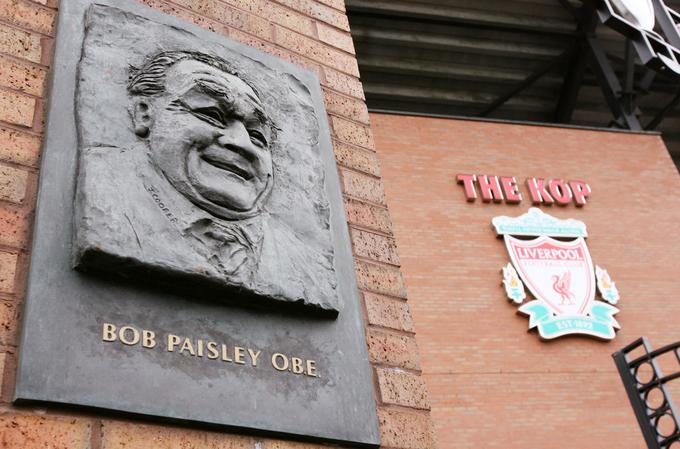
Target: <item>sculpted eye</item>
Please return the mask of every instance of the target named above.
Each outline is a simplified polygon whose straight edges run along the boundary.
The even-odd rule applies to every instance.
[[[207,108],[202,108],[194,109],[192,112],[201,118],[217,126],[224,126],[224,117],[222,112],[219,108],[213,107],[209,107]]]
[[[268,144],[267,140],[265,137],[259,130],[255,129],[249,129],[248,132],[250,136],[251,140],[255,144],[262,147],[266,147]]]

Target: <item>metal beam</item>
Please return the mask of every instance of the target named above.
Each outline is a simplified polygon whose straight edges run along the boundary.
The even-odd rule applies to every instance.
[[[555,69],[572,53],[572,49],[568,49],[553,60],[549,61],[518,84],[509,91],[500,96],[479,114],[479,117],[486,117],[495,110],[506,102],[511,98],[531,85],[536,81],[546,74]]]
[[[492,9],[470,9],[457,6],[435,5],[405,1],[391,0],[347,0],[346,5],[347,14],[360,14],[364,16],[395,18],[401,18],[412,21],[437,24],[469,26],[514,32],[537,33],[555,35],[566,35],[573,34],[574,30],[568,21],[556,18],[534,17],[506,12],[497,12]]]
[[[589,5],[583,5],[580,10],[576,10],[572,12],[578,23],[579,37],[574,52],[571,57],[569,63],[569,69],[565,78],[555,110],[554,116],[554,120],[559,123],[570,123],[575,109],[579,93],[583,80],[588,61],[585,39],[585,35],[592,33],[596,29],[597,21],[595,10]],[[575,8],[566,0],[558,0],[563,6],[571,11]]]
[[[436,88],[406,85],[383,84],[379,79],[374,81],[368,80],[363,81],[366,96],[372,99],[387,99],[397,101],[425,103],[430,102],[438,104],[446,104],[464,107],[469,107],[474,110],[492,102],[495,98],[494,94],[471,91],[466,89],[454,90],[443,88]],[[537,111],[544,111],[550,107],[550,102],[535,98],[520,98],[513,102],[513,106],[516,110]],[[475,116],[471,110],[467,115]]]
[[[454,63],[442,61],[435,63],[426,64],[421,60],[414,58],[399,58],[371,55],[367,56],[363,55],[357,58],[363,75],[370,72],[416,76],[420,78],[427,77],[438,79],[461,80],[468,80],[478,82],[489,82],[498,85],[507,85],[519,82],[526,78],[528,70],[524,69],[499,68],[481,65],[474,65],[470,63]],[[545,82],[552,87],[558,85],[561,81],[561,77],[555,75]]]
[[[359,26],[352,29],[352,36],[356,43],[368,42],[372,44],[391,45],[424,49],[430,49],[443,51],[473,53],[477,55],[489,55],[520,58],[525,59],[551,59],[558,55],[560,51],[559,47],[545,45],[540,42],[530,43],[515,41],[508,42],[486,39],[480,39],[473,34],[462,36],[423,33],[418,31],[391,30],[368,28]]]
[[[656,0],[652,0],[655,12],[656,24],[663,32],[667,41],[676,48],[680,48],[680,37],[678,34],[677,26],[669,12],[665,10],[663,2]]]
[[[624,55],[624,88],[622,92],[622,97],[624,109],[629,113],[633,112],[635,108],[635,92],[634,88],[635,70],[635,59],[633,45],[632,41],[629,39],[625,39]]]
[[[665,117],[667,113],[674,109],[680,102],[680,88],[675,96],[671,100],[668,104],[661,109],[649,123],[645,126],[645,130],[654,130],[662,122]]]
[[[595,73],[600,86],[611,111],[615,117],[615,121],[617,125],[632,130],[640,131],[643,128],[633,110],[629,112],[622,101],[623,89],[609,61],[605,52],[597,38],[593,36],[587,36],[586,39],[588,54],[591,61],[590,66]]]
[[[657,72],[648,68],[645,68],[645,71],[640,80],[638,84],[638,89],[644,93],[648,93],[656,77]]]
[[[574,6],[567,0],[559,0],[557,1],[578,21],[580,20],[581,12],[578,8]]]
[[[554,114],[554,120],[559,123],[570,123],[572,118],[577,101],[578,96],[583,80],[587,63],[586,51],[583,42],[580,42],[572,54],[569,61],[569,69],[564,79],[563,84]]]

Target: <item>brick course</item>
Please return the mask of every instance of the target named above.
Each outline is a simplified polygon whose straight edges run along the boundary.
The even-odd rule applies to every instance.
[[[53,449],[86,449],[90,447],[90,425],[87,420],[72,418],[63,418],[59,417],[12,414],[1,414],[0,419],[0,447],[7,448],[38,449],[48,448]]]
[[[399,298],[394,298],[367,292],[363,294],[367,312],[367,317],[369,324],[413,333],[415,329],[407,302]]]
[[[406,291],[401,272],[397,268],[380,264],[371,263],[361,260],[356,260],[356,266],[357,276],[360,289],[371,292],[405,298],[406,296]]]
[[[353,170],[341,169],[340,171],[343,190],[348,196],[373,203],[377,205],[385,205],[385,197],[384,190],[379,178],[367,175]]]
[[[384,409],[379,409],[379,415],[382,445],[390,447],[395,447],[407,449],[429,449],[437,446],[436,440],[432,423],[427,414],[406,412],[400,410]]]
[[[0,90],[0,121],[25,127],[32,127],[36,106],[36,99],[17,92],[8,91],[4,90]]]
[[[52,35],[54,30],[54,25],[56,16],[56,12],[51,9],[27,0],[0,0],[0,19],[4,21],[26,29],[38,32],[45,35]]]
[[[40,96],[45,88],[46,72],[44,68],[6,56],[0,55],[0,86],[7,87],[11,89],[21,91],[31,95]]]
[[[27,246],[30,223],[31,216],[27,214],[26,208],[18,207],[14,205],[6,205],[0,204],[0,244],[12,248],[21,249]]]
[[[374,176],[380,176],[379,161],[376,153],[371,151],[335,140],[333,143],[335,152],[336,160],[338,164],[344,167],[353,169]]]
[[[347,217],[349,223],[389,234],[391,234],[392,225],[389,214],[386,207],[376,206],[357,199],[349,198],[344,198],[344,204]]]
[[[396,243],[392,237],[386,236],[368,231],[357,229],[352,229],[350,234],[354,248],[355,254],[359,256],[393,265],[399,265],[399,260],[396,248]],[[0,169],[0,177],[2,172]]]
[[[243,449],[255,447],[255,438],[245,437],[215,432],[208,432],[197,430],[190,430],[168,426],[146,425],[133,422],[120,422],[107,420],[103,422],[101,427],[102,449],[122,449],[129,448],[162,449]]]
[[[3,200],[15,203],[21,203],[25,197],[28,179],[28,172],[22,169],[0,165],[0,200]]]
[[[420,370],[420,364],[416,342],[412,336],[375,329],[370,329],[367,336],[369,352],[369,357],[372,362],[383,365],[388,365],[413,370]]]
[[[0,299],[0,345],[14,345],[15,341],[17,326],[17,321],[16,323],[17,316],[16,305],[11,301]]]
[[[14,283],[16,272],[17,258],[17,254],[6,252],[0,252],[0,292],[7,293],[14,293]]]
[[[13,129],[0,126],[0,160],[7,162],[12,162],[33,167],[37,166],[40,155],[41,138],[36,135]]]
[[[430,403],[426,386],[423,377],[406,372],[397,368],[379,368],[377,371],[380,391],[383,401],[387,404],[391,404],[420,409],[430,409]]]
[[[680,178],[660,137],[652,135],[503,124],[475,121],[371,114],[371,123],[382,164],[383,179],[413,316],[417,327],[423,373],[430,395],[437,436],[442,448],[490,448],[597,449],[605,447],[636,449],[645,445],[610,355],[643,334],[657,347],[680,340],[680,303],[671,294],[680,288],[677,266],[680,250],[677,232],[680,219]],[[531,206],[523,182],[528,177],[579,179],[588,182],[593,190],[591,201],[583,207],[541,207],[545,212],[558,217],[584,220],[589,230],[588,246],[594,262],[609,271],[621,294],[617,319],[622,327],[614,341],[605,342],[583,337],[570,337],[542,343],[535,331],[528,331],[529,319],[517,313],[517,307],[505,298],[500,269],[510,261],[502,239],[496,238],[490,220],[499,215],[519,216]],[[463,188],[455,182],[457,173],[516,176],[526,200],[519,205],[467,202]]]
[[[36,63],[40,63],[42,49],[40,36],[36,34],[26,32],[17,28],[13,28],[0,23],[0,52],[6,54],[27,60]]]
[[[352,230],[361,295],[366,298],[367,332],[370,336],[371,356],[380,370],[383,388],[379,391],[377,372],[375,398],[380,411],[381,433],[385,439],[383,447],[393,449],[434,449],[436,445],[420,377],[413,322],[409,311],[381,180],[379,163],[375,150],[343,0],[138,0],[143,4],[231,38],[310,70],[317,74],[322,87],[334,136],[333,145],[343,181],[345,212]],[[10,403],[15,380],[18,322],[21,312],[35,203],[40,155],[48,93],[45,86],[52,60],[54,24],[59,4],[58,0],[0,0],[0,372],[4,374],[0,408],[0,447],[92,449],[153,448],[288,449],[319,449],[329,446],[268,438],[259,438],[171,425],[153,425],[130,420],[113,420],[85,411],[74,418],[63,408],[52,406],[14,408]],[[408,369],[408,378],[403,376],[391,368]]]

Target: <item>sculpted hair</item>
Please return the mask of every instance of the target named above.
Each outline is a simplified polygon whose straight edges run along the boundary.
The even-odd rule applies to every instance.
[[[261,98],[256,88],[239,74],[227,61],[219,57],[199,52],[187,51],[165,51],[156,54],[146,61],[140,68],[130,66],[127,89],[130,95],[150,97],[164,93],[167,70],[173,65],[185,60],[195,60],[206,64],[239,78],[251,88],[257,97]],[[270,117],[266,116],[263,119],[271,130],[272,141],[274,140],[279,129],[272,121]]]
[[[165,83],[167,71],[173,65],[181,61],[188,60],[193,60],[201,62],[216,68],[226,73],[239,77],[251,87],[259,98],[259,94],[255,88],[238,74],[227,61],[219,57],[199,52],[185,51],[165,51],[156,54],[146,61],[142,67],[138,68],[134,67],[130,67],[127,90],[131,95],[152,96],[157,95],[165,92]]]

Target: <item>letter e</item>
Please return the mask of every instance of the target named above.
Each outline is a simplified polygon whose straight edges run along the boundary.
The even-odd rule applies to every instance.
[[[307,370],[306,374],[311,377],[317,377],[316,366],[316,362],[313,360],[308,360],[306,364],[307,364]]]
[[[501,177],[500,181],[503,191],[505,194],[506,202],[515,204],[522,202],[522,196],[518,189],[517,182],[515,177]]]

